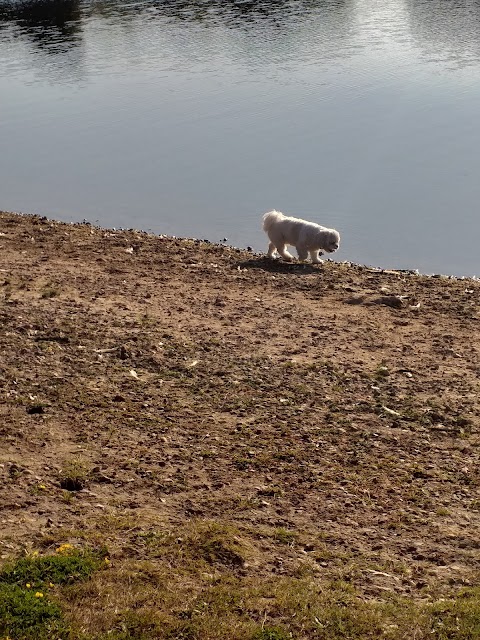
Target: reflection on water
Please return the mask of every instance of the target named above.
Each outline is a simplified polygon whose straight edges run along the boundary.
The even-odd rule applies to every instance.
[[[70,57],[69,50],[73,47],[81,44],[82,19],[79,4],[76,0],[55,0],[39,1],[31,0],[27,2],[4,3],[0,2],[0,38],[2,34],[2,27],[12,26],[7,35],[6,28],[3,35],[23,39],[27,39],[49,54]]]
[[[295,2],[288,0],[238,2],[234,0],[206,0],[202,2],[188,2],[180,0],[156,0],[133,3],[122,3],[115,0],[91,3],[80,0],[29,0],[24,2],[3,0],[0,3],[0,26],[15,25],[20,29],[14,34],[19,37],[28,35],[55,42],[73,43],[81,29],[81,22],[96,17],[117,20],[129,20],[137,18],[149,20],[176,20],[186,23],[214,28],[227,28],[245,30],[262,30],[267,26],[279,35],[286,33],[297,23],[307,21],[312,12],[336,13],[343,12],[346,7],[352,9],[353,0],[306,0]]]
[[[112,44],[121,39],[126,48],[139,45],[138,56],[147,55],[157,61],[162,56],[157,38],[163,43],[166,39],[172,55],[182,59],[184,55],[191,56],[189,63],[195,63],[195,54],[203,58],[217,48],[227,55],[230,44],[237,44],[231,53],[235,56],[243,53],[250,62],[263,64],[262,54],[266,54],[275,62],[291,60],[295,49],[305,57],[312,57],[312,53],[304,50],[322,43],[322,57],[341,57],[347,53],[351,22],[353,17],[353,0],[287,0],[263,1],[207,0],[196,2],[173,0],[127,3],[114,0],[93,3],[76,0],[33,0],[22,2],[0,0],[0,34],[3,27],[8,38],[30,41],[49,53],[61,56],[70,55],[72,48],[88,38],[85,29],[98,30],[107,43]],[[238,46],[238,38],[249,38],[243,50]],[[101,42],[89,41],[90,45],[101,47]],[[71,80],[66,72],[65,81]]]
[[[8,153],[0,154],[0,208],[40,212],[66,219],[88,218],[110,226],[136,226],[160,232],[220,239],[227,235],[231,243],[265,249],[258,216],[273,206],[341,229],[344,240],[338,258],[391,266],[464,274],[479,273],[475,238],[480,228],[475,212],[480,193],[476,140],[480,87],[480,2],[467,0],[158,0],[129,2],[76,0],[0,0],[0,138]],[[456,223],[456,234],[450,232],[452,215]]]
[[[459,65],[463,66],[477,64],[480,59],[480,3],[476,0],[471,1],[465,0],[450,1],[440,0],[431,0],[427,2],[420,0],[405,0],[409,19],[409,28],[415,43],[421,48],[427,60],[434,62],[445,63],[447,67]]]

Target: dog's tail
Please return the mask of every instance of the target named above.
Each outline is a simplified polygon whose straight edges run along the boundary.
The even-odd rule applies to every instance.
[[[275,210],[271,210],[273,211],[268,212],[263,215],[263,230],[267,233],[271,226],[277,222],[281,219],[285,217],[282,213]]]

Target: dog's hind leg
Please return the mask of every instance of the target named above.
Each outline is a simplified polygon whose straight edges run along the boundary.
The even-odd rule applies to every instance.
[[[289,262],[293,260],[294,258],[287,250],[285,244],[283,245],[277,246],[277,250],[280,255],[285,261]]]
[[[270,242],[269,244],[268,253],[268,257],[272,259],[275,258],[277,251],[275,246],[273,242]]]
[[[311,260],[313,264],[323,264],[324,261],[319,257],[319,251],[317,250],[311,250],[310,253]]]

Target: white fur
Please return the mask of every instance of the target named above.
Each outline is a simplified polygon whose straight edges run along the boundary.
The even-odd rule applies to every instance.
[[[263,228],[270,240],[268,251],[268,257],[275,258],[277,251],[285,261],[292,261],[293,257],[286,249],[286,245],[295,246],[300,260],[306,260],[309,253],[313,264],[319,264],[323,262],[319,256],[324,251],[331,253],[338,249],[340,242],[340,234],[334,229],[330,229],[317,224],[293,217],[286,216],[280,212],[273,210],[263,215]]]

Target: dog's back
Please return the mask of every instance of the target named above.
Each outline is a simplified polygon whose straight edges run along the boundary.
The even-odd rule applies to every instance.
[[[263,230],[268,233],[269,229],[276,223],[286,217],[281,212],[274,210],[265,213],[263,217]]]

